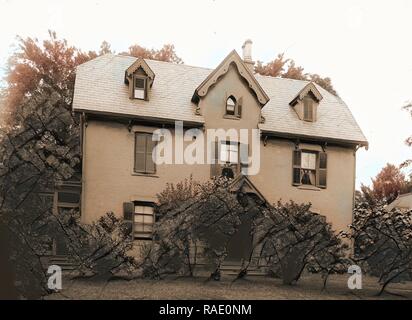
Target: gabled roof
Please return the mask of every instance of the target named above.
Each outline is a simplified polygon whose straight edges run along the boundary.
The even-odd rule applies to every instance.
[[[252,193],[256,195],[262,202],[267,204],[269,203],[267,200],[251,181],[248,177],[240,173],[237,177],[230,182],[229,190],[232,192],[240,191],[244,193]]]
[[[198,102],[199,98],[205,96],[211,86],[216,84],[228,71],[231,64],[235,65],[237,69],[239,74],[246,80],[248,84],[250,89],[254,92],[260,105],[263,106],[269,101],[269,98],[256,79],[253,74],[245,64],[234,49],[218,66],[217,68],[213,70],[201,84],[196,88],[191,101]]]
[[[139,58],[131,64],[127,69],[125,73],[125,83],[128,84],[130,79],[136,71],[140,68],[144,71],[149,79],[149,83],[150,87],[153,85],[154,77],[155,79],[155,74],[151,68],[149,66],[144,59],[140,58]]]
[[[129,98],[128,88],[124,83],[125,70],[131,66],[137,59],[129,56],[108,54],[97,58],[83,64],[77,68],[73,106],[74,111],[157,121],[172,122],[176,120],[181,120],[187,123],[200,125],[204,123],[204,117],[195,113],[197,105],[190,100],[194,91],[214,70],[199,67],[149,60],[144,60],[156,75],[156,82],[151,89],[150,101]],[[357,144],[367,145],[367,141],[349,109],[343,101],[325,90],[316,84],[314,85],[323,97],[317,108],[318,117],[316,122],[302,122],[290,107],[289,102],[308,85],[308,81],[295,80],[256,75],[255,78],[270,100],[262,109],[262,115],[265,119],[264,123],[259,124],[259,128],[265,133],[271,133],[278,136],[287,135],[315,137],[321,139],[332,139]]]
[[[303,100],[304,97],[311,93],[314,98],[315,98],[317,102],[320,102],[323,98],[323,97],[318,90],[313,82],[310,82],[299,92],[289,104],[292,106],[295,106],[297,102]]]

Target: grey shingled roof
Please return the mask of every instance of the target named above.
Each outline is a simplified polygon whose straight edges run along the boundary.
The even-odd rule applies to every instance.
[[[77,71],[73,107],[74,111],[94,112],[98,113],[139,117],[150,119],[179,120],[196,123],[204,123],[203,116],[195,115],[196,105],[191,100],[194,90],[213,70],[203,68],[150,60],[146,61],[155,74],[155,79],[150,96],[150,101],[146,101],[129,99],[128,88],[124,83],[125,70],[137,59],[133,57],[108,54],[97,58],[79,66]],[[269,77],[256,75],[257,80],[270,98],[269,102],[263,107],[262,113],[266,121],[259,126],[264,132],[325,138],[363,143],[367,143],[366,139],[346,104],[340,99],[318,86],[317,87],[323,97],[318,107],[317,122],[306,122],[299,119],[289,103],[303,88],[309,82],[305,81]]]

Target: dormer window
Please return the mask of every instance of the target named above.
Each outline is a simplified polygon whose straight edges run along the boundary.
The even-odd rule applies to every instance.
[[[231,96],[227,99],[226,104],[226,115],[235,115],[236,101],[234,97],[232,96]]]
[[[134,98],[137,99],[145,100],[147,95],[146,90],[146,78],[144,77],[138,77],[136,76],[134,80]]]
[[[303,115],[303,120],[313,122],[314,120],[314,101],[310,95],[307,95],[303,100],[303,106],[304,110]]]
[[[139,58],[130,66],[129,66],[125,72],[125,76],[124,80],[125,84],[129,86],[129,95],[130,99],[149,100],[151,88],[152,88],[155,76],[154,72],[152,70],[143,58]]]
[[[323,98],[319,91],[314,84],[311,82],[305,86],[289,104],[293,108],[300,120],[311,122],[315,122],[317,119],[317,110],[319,106],[320,102]]]

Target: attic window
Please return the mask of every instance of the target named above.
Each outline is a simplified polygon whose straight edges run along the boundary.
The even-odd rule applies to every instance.
[[[145,100],[146,98],[146,78],[144,77],[135,77],[134,80],[134,98],[137,99]]]
[[[231,96],[227,99],[226,104],[226,114],[229,115],[235,115],[236,101],[234,97],[232,96]]]
[[[303,120],[313,122],[314,120],[314,100],[309,95],[305,97],[304,96],[303,103]]]
[[[226,101],[225,116],[229,116],[226,118],[241,118],[242,102],[242,97],[240,97],[237,101],[236,98],[232,95],[230,95],[227,99]]]

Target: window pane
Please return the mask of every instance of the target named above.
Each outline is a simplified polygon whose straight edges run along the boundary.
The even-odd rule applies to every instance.
[[[79,203],[80,199],[80,194],[78,193],[62,192],[58,192],[58,202],[68,203],[72,203],[76,204]]]
[[[147,214],[153,214],[154,209],[153,208],[152,206],[144,206],[144,213]]]
[[[144,99],[145,97],[145,90],[143,89],[135,89],[134,92],[134,97],[138,99]]]
[[[238,148],[238,144],[236,143],[231,143],[228,145],[229,149],[229,150],[234,151],[236,151],[237,153]]]
[[[138,224],[136,223],[134,227],[134,230],[137,232],[143,232],[144,230],[143,224]]]
[[[145,215],[144,218],[144,223],[147,224],[153,224],[154,220],[154,219],[153,215]]]
[[[220,161],[225,162],[229,161],[228,150],[228,145],[224,142],[221,143],[220,156]]]
[[[316,154],[314,153],[310,153],[302,152],[301,157],[301,167],[305,169],[309,169],[314,170],[316,169]]]
[[[302,174],[301,183],[303,184],[310,185],[314,185],[316,180],[316,175],[314,170],[302,170],[301,176]]]
[[[143,78],[135,78],[135,88],[140,89],[144,89],[145,81]]]
[[[238,163],[238,154],[237,150],[235,151],[230,151],[230,156],[229,154],[230,160],[230,162],[233,163]]]
[[[135,213],[144,213],[144,206],[140,206],[139,205],[135,206]]]
[[[134,222],[139,223],[143,223],[144,221],[144,216],[139,214],[136,214],[134,217]]]
[[[144,227],[144,231],[147,232],[152,232],[153,230],[153,226],[151,225],[145,224]]]

